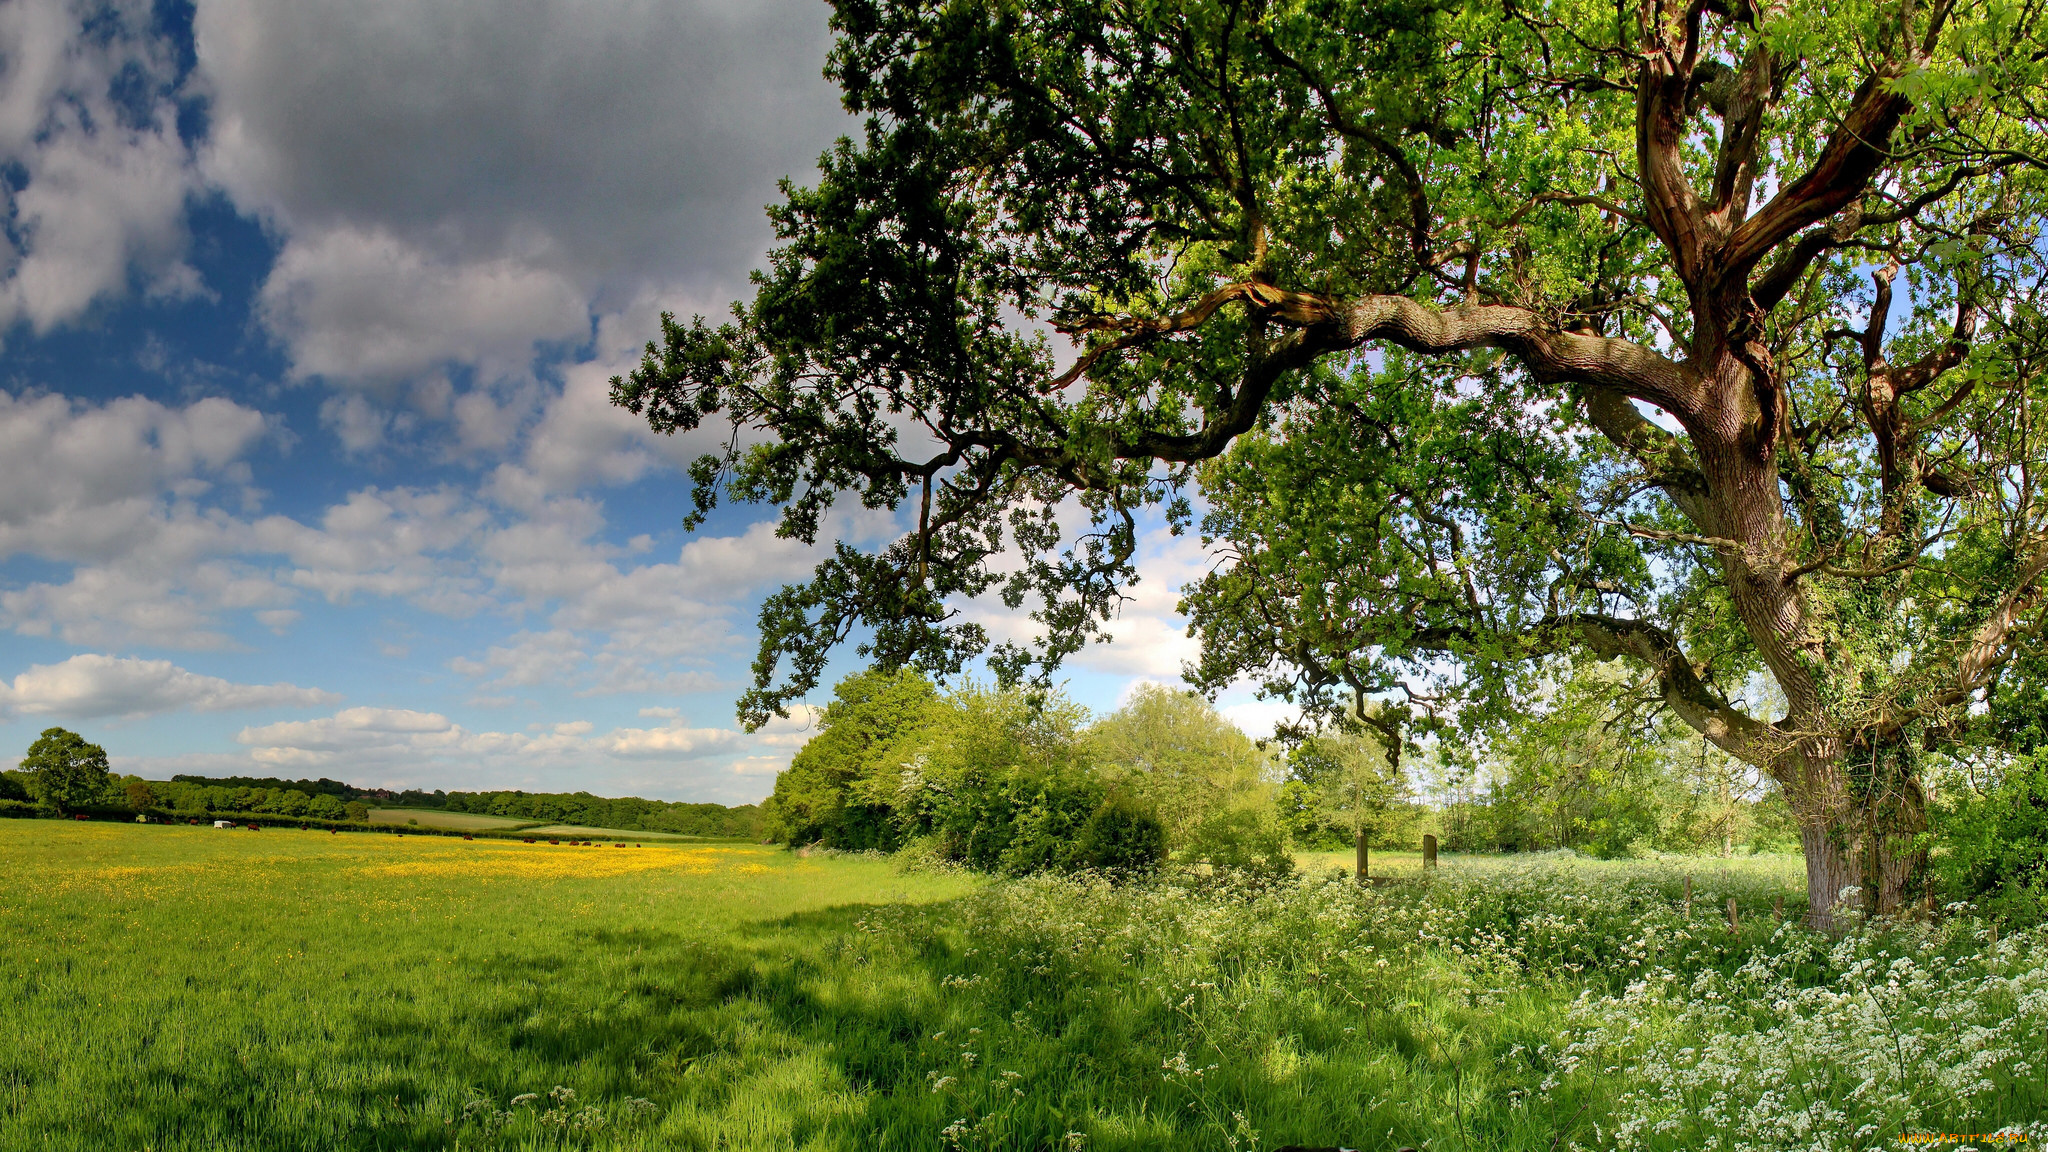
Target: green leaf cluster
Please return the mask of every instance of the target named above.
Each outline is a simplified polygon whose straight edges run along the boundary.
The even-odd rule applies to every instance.
[[[106,752],[100,746],[89,743],[76,732],[54,727],[44,731],[29,747],[19,765],[19,770],[27,775],[27,788],[32,799],[45,809],[62,814],[109,798],[112,780]]]

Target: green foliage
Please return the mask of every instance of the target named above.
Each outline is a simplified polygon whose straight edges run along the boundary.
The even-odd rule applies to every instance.
[[[13,801],[28,801],[33,798],[28,785],[29,778],[27,773],[19,770],[0,770],[0,800]]]
[[[1088,762],[1078,736],[1086,711],[1061,697],[1035,699],[1023,693],[969,684],[932,702],[923,725],[897,747],[894,768],[869,780],[865,795],[890,798],[900,827],[912,834],[935,834],[947,856],[976,869],[1010,875],[1082,867],[1076,853],[1080,832],[1108,796],[1108,788]]]
[[[636,798],[605,798],[586,793],[531,793],[511,790],[484,792],[448,792],[438,806],[445,811],[504,817],[517,820],[722,838],[756,839],[760,833],[761,812],[753,805],[729,807],[708,803],[671,802]]]
[[[1088,727],[1085,737],[1086,751],[1109,786],[1155,811],[1173,839],[1181,839],[1214,814],[1237,808],[1264,808],[1272,802],[1271,758],[1199,695],[1145,681],[1137,685],[1124,706]]]
[[[368,806],[359,801],[349,801],[344,806],[344,811],[347,819],[353,821],[362,821],[367,820],[369,812]]]
[[[1147,873],[1156,869],[1168,856],[1168,831],[1153,811],[1123,797],[1112,795],[1096,808],[1081,829],[1074,848],[1072,863],[1076,867],[1126,875]]]
[[[1241,809],[1216,813],[1192,829],[1176,856],[1181,864],[1197,868],[1205,867],[1211,875],[1271,883],[1294,875],[1295,865],[1285,832],[1269,814]]]
[[[929,720],[936,692],[928,680],[912,672],[884,673],[870,671],[849,676],[835,688],[834,698],[818,719],[819,733],[800,749],[788,769],[777,776],[774,793],[762,806],[764,832],[771,839],[791,844],[819,843],[844,850],[894,850],[908,831],[895,817],[894,781],[899,751]]]
[[[1540,683],[1517,715],[1487,725],[1480,743],[1457,756],[1435,755],[1438,814],[1445,848],[1458,851],[1536,851],[1563,848],[1612,859],[1644,851],[1732,853],[1738,846],[1753,852],[1797,850],[1797,828],[1779,787],[1676,722],[1622,678],[1619,665],[1587,663]]]
[[[1314,735],[1297,744],[1288,757],[1288,778],[1278,805],[1291,841],[1306,847],[1352,847],[1362,832],[1369,846],[1386,843],[1391,836],[1412,826],[1415,813],[1402,803],[1408,795],[1407,783],[1396,763],[1387,756],[1384,738],[1379,732],[1365,733],[1338,729]]]
[[[79,734],[61,728],[52,728],[44,731],[30,746],[19,767],[28,777],[27,786],[32,798],[46,809],[60,813],[100,802],[110,791],[111,775],[104,748],[86,742]]]
[[[799,751],[764,807],[771,836],[792,844],[816,843],[844,850],[895,850],[911,842],[947,861],[1006,876],[1097,867],[1135,874],[1156,865],[1168,836],[1154,809],[1153,777],[1138,769],[1099,772],[1090,758],[1098,746],[1082,734],[1086,711],[1059,696],[1041,697],[969,684],[942,695],[917,674],[867,672],[843,680],[820,720],[820,732]],[[1118,747],[1133,747],[1128,730],[1117,730]]]
[[[1995,780],[1980,788],[1963,784],[1943,792],[1935,810],[1935,827],[1943,850],[1935,854],[1934,867],[1943,887],[1953,898],[1982,903],[2007,917],[2028,924],[2048,919],[2048,766],[2038,754],[2010,759]]]

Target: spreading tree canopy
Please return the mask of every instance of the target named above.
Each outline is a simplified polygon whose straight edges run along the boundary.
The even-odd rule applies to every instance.
[[[1215,538],[1224,561],[1187,595],[1204,647],[1200,683],[1248,675],[1316,709],[1369,693],[1443,716],[1496,705],[1556,660],[1626,659],[1685,724],[1779,780],[1803,822],[1814,918],[1856,891],[1881,911],[1915,898],[1925,824],[1920,761],[1942,748],[2043,621],[2044,525],[2042,241],[2048,41],[2036,1],[1594,0],[837,0],[830,74],[866,126],[770,212],[783,243],[729,323],[672,321],[613,398],[665,432],[730,420],[730,448],[694,469],[696,518],[726,494],[780,506],[784,534],[815,541],[835,500],[903,511],[915,528],[879,554],[839,544],[810,580],[770,598],[745,719],[756,724],[815,686],[829,648],[860,632],[874,661],[945,673],[982,654],[1011,676],[1056,663],[1101,629],[1132,579],[1138,514],[1150,506]],[[994,646],[959,605],[992,589],[1043,625],[1036,647]],[[1752,679],[1775,685],[1769,712],[1734,701]],[[1060,517],[1078,506],[1092,527],[1066,535]]]

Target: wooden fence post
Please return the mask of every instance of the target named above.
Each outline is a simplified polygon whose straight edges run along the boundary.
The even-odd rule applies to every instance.
[[[1692,914],[1693,886],[1692,876],[1686,875],[1683,882],[1683,912],[1685,919],[1690,920]]]
[[[1783,922],[1784,897],[1781,895],[1774,899],[1773,910],[1773,918],[1775,922]]]
[[[1731,932],[1739,931],[1738,907],[1736,898],[1730,896],[1727,901],[1727,913],[1728,925]]]
[[[1422,841],[1423,865],[1424,869],[1433,869],[1437,867],[1437,838],[1432,834],[1424,834]]]
[[[1356,831],[1355,844],[1356,857],[1355,866],[1355,877],[1360,883],[1367,879],[1369,872],[1368,842],[1366,832],[1361,828]]]

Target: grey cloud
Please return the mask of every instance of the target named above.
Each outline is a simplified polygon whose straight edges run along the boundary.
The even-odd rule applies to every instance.
[[[573,337],[587,322],[566,301],[603,311],[625,306],[659,284],[715,298],[738,289],[770,239],[762,211],[783,175],[806,176],[824,145],[850,127],[820,69],[829,42],[824,5],[805,0],[655,2],[643,0],[377,0],[339,6],[319,0],[203,0],[195,19],[199,58],[215,107],[206,170],[244,209],[261,213],[289,236],[266,315],[303,370],[342,378],[388,375],[435,355],[475,362],[515,358],[536,340]],[[391,272],[398,298],[452,284],[482,286],[500,299],[497,307],[456,308],[436,325],[413,324],[349,288],[371,264]]]

